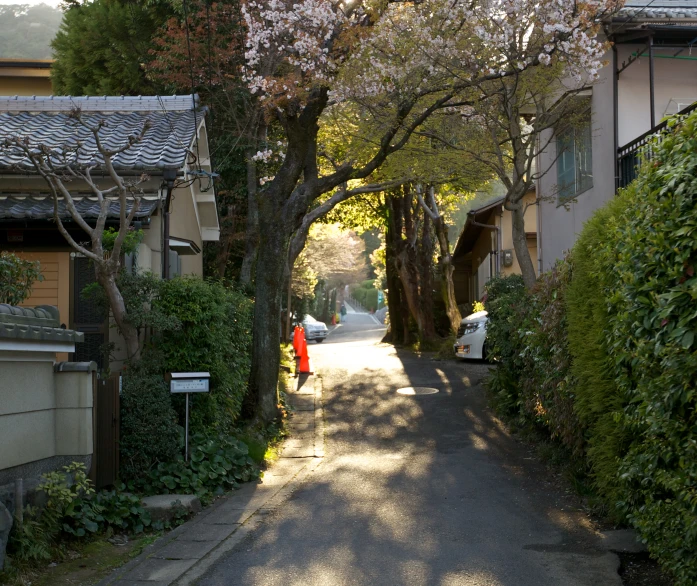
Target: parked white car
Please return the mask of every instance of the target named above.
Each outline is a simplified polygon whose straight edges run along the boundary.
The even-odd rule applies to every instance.
[[[305,339],[309,341],[314,340],[318,343],[322,343],[328,334],[328,329],[325,323],[316,320],[312,316],[308,315],[303,319],[302,325],[305,332]]]
[[[457,335],[457,339],[454,346],[455,357],[467,359],[487,359],[486,338],[486,328],[488,319],[486,311],[480,311],[472,314],[462,319]]]

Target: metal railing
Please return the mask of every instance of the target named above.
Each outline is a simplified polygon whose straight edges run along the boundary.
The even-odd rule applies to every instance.
[[[622,188],[628,185],[636,178],[640,164],[653,158],[653,147],[661,142],[668,123],[668,118],[655,127],[618,149],[617,158],[619,182],[619,187]],[[675,116],[686,115],[697,109],[697,101],[691,105],[678,112]],[[658,138],[654,141],[654,137]]]

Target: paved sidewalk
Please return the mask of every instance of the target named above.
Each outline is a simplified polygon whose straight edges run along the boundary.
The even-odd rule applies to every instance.
[[[289,402],[294,412],[289,422],[290,436],[283,445],[280,459],[269,468],[258,483],[246,483],[238,490],[218,500],[194,518],[165,535],[149,546],[137,557],[100,582],[97,586],[162,586],[191,584],[263,521],[265,516],[284,502],[292,493],[321,463],[324,456],[324,435],[321,378],[303,375],[297,380],[297,388],[289,394]]]

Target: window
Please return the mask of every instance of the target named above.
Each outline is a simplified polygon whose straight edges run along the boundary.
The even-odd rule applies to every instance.
[[[557,135],[557,180],[559,201],[571,198],[593,187],[592,162],[592,141],[590,120],[579,126],[566,129]]]

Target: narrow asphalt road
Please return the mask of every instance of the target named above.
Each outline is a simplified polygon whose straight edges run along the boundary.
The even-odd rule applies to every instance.
[[[310,344],[309,351],[317,371],[323,378],[327,452],[324,462],[297,492],[199,581],[199,585],[292,586],[384,585],[493,586],[620,586],[616,556],[596,550],[591,524],[574,506],[574,501],[547,480],[550,476],[523,446],[510,437],[486,408],[485,392],[480,384],[488,369],[486,364],[431,360],[378,343],[385,330],[366,314],[352,314],[321,344]],[[438,389],[437,394],[410,396],[396,393],[397,388],[421,385]]]

